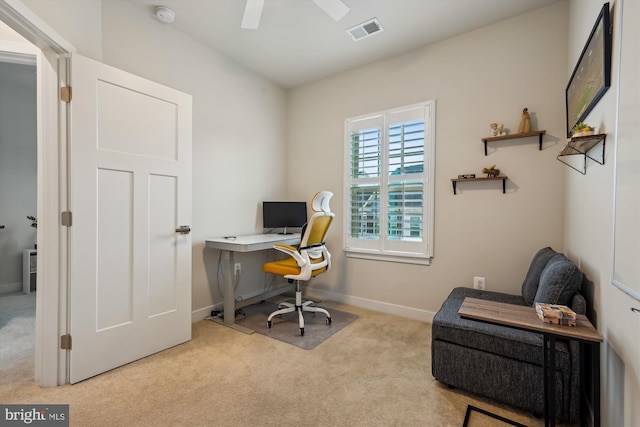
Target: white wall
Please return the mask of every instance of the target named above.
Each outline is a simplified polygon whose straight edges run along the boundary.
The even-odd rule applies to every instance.
[[[25,5],[40,17],[52,28],[74,46],[78,53],[98,61],[102,59],[102,43],[101,16],[102,0],[94,0],[21,0]]]
[[[32,65],[0,62],[0,223],[6,227],[0,230],[0,293],[22,290],[22,272],[23,250],[34,248],[36,229],[30,226],[32,222],[25,217],[29,215],[36,216],[36,170],[37,166],[36,87],[36,66]]]
[[[538,249],[547,246],[562,251],[564,210],[564,166],[555,159],[565,140],[564,104],[568,2],[559,2],[545,8],[314,83],[291,91],[289,110],[290,196],[301,197],[321,189],[333,190],[332,208],[338,214],[327,240],[334,256],[332,271],[314,280],[311,285],[314,291],[353,303],[427,319],[434,314],[454,286],[472,286],[473,276],[485,276],[488,290],[518,293],[532,257]],[[435,255],[431,267],[346,258],[342,250],[343,184],[343,122],[346,118],[430,99],[436,99],[436,158]],[[542,151],[538,150],[537,138],[521,139],[489,144],[489,156],[484,156],[481,138],[489,135],[489,122],[501,122],[515,134],[523,107],[529,107],[534,130],[547,129]],[[465,183],[458,185],[458,194],[454,196],[450,179],[462,173],[475,173],[480,177],[482,168],[493,163],[508,177],[506,194],[502,194],[499,182]],[[310,162],[323,166],[308,171]],[[376,43],[375,36],[362,43]]]
[[[612,20],[614,24],[612,86],[586,119],[587,123],[601,126],[601,131],[607,133],[607,140],[604,166],[589,161],[585,176],[567,169],[566,174],[565,251],[570,258],[579,264],[586,275],[593,283],[597,326],[604,339],[601,368],[603,391],[603,425],[616,426],[640,426],[640,322],[640,317],[631,313],[630,306],[640,307],[640,303],[634,301],[611,284],[612,271],[613,179],[614,175],[615,119],[617,104],[616,99],[620,28],[619,2],[611,1]],[[570,6],[568,66],[565,75],[568,80],[604,1],[571,0]],[[632,55],[639,55],[637,41],[632,42]]]

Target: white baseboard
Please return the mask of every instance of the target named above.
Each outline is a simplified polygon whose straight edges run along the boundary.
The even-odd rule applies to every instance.
[[[314,296],[323,299],[351,305],[379,312],[396,315],[429,323],[431,323],[435,314],[434,312],[378,301],[362,298],[316,289],[308,290],[308,295],[312,300]]]
[[[192,323],[194,323],[203,320],[211,315],[212,310],[222,310],[223,306],[223,303],[213,305],[209,306],[193,311],[192,312]]]
[[[261,290],[249,294],[236,297],[236,308],[245,306],[253,302],[249,300],[262,296],[265,300],[271,297],[288,291],[294,289],[292,285],[288,284],[271,290],[266,293]],[[192,323],[202,320],[210,316],[212,311],[215,310],[219,311],[223,309],[224,303],[219,303],[207,307],[192,311]]]
[[[14,283],[0,284],[0,295],[5,294],[13,293],[17,292],[21,292],[23,288],[23,283],[21,282],[16,282]]]
[[[314,289],[308,291],[307,297],[333,301],[379,312],[395,315],[429,323],[432,323],[435,313],[430,311],[422,310],[379,301],[345,295],[327,291]],[[220,303],[194,311],[192,313],[192,322],[203,320],[210,315],[212,310],[221,310],[224,304]],[[255,295],[244,296],[243,299],[247,299]]]

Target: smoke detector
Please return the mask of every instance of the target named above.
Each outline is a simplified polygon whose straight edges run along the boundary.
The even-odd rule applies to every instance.
[[[163,6],[157,6],[155,9],[155,16],[159,21],[164,23],[169,24],[173,23],[175,20],[175,12],[171,9],[167,7]]]

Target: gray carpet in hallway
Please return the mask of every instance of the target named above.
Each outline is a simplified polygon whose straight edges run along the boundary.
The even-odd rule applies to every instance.
[[[34,292],[28,295],[20,292],[0,296],[0,371],[8,370],[22,363],[32,363],[34,355],[36,293]]]

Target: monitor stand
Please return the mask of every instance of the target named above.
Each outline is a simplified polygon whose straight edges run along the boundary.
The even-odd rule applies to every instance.
[[[287,232],[287,226],[285,226],[284,228],[283,226],[283,231],[277,234],[282,235],[289,235],[294,233],[290,232]]]

